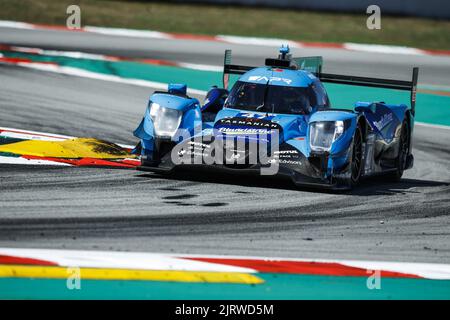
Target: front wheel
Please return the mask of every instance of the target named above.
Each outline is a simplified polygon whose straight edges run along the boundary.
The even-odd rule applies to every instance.
[[[153,149],[149,154],[143,149],[141,149],[141,166],[152,167],[157,167],[161,163],[161,159],[167,154],[171,152],[175,144],[175,143],[170,140],[166,139],[163,140],[159,139],[155,139]]]
[[[353,138],[352,146],[351,157],[349,168],[349,173],[347,177],[339,181],[342,186],[347,189],[351,189],[358,184],[359,184],[362,173],[363,161],[363,142],[362,131],[359,125],[355,131]]]

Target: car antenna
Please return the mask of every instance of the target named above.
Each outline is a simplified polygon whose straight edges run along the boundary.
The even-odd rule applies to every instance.
[[[288,56],[289,57],[288,55],[290,51],[289,45],[286,45],[286,48],[283,44],[279,50],[279,59],[283,60],[287,60]]]

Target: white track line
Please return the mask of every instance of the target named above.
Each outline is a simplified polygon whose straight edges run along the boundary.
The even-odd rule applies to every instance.
[[[129,62],[146,63],[144,60],[144,62],[137,60],[105,55],[88,53],[77,51],[71,51],[49,50],[38,48],[11,46],[7,49],[14,52],[35,54],[40,55],[44,55],[58,57],[64,57],[76,59],[86,59],[102,61],[121,62],[119,61]],[[181,62],[173,62],[175,67],[179,67],[189,69],[202,71],[223,72],[223,66],[211,65],[200,64]],[[160,65],[157,63],[151,63],[151,62],[147,64]],[[4,55],[0,55],[0,57]],[[161,65],[165,66],[164,64]]]
[[[106,81],[139,86],[151,88],[159,90],[166,90],[168,84],[159,82],[129,78],[123,78],[118,76],[98,73],[77,68],[71,67],[39,63],[19,62],[14,64],[24,67],[38,70],[56,73],[67,75],[76,76],[86,78]],[[196,95],[206,95],[206,91],[188,88],[188,93]]]
[[[24,165],[44,165],[69,166],[73,166],[70,164],[46,160],[28,159],[27,159],[20,157],[12,157],[0,156],[0,164]]]
[[[185,259],[169,255],[154,253],[113,252],[103,251],[60,250],[34,249],[22,249],[0,248],[0,255],[7,255],[25,258],[39,259],[52,262],[61,266],[72,267],[111,268],[115,268],[141,270],[171,270],[194,271],[229,272],[255,273],[257,271],[249,268],[237,267],[228,265],[204,262]]]
[[[344,44],[344,49],[353,51],[357,51],[377,53],[397,54],[414,55],[426,55],[426,52],[420,49],[408,47],[396,46],[381,45],[371,44],[346,43],[345,43]]]
[[[450,130],[450,126],[444,125],[440,125],[432,124],[421,122],[415,122],[415,125],[427,127],[432,128],[439,129]]]
[[[5,137],[22,139],[27,140],[34,140],[55,141],[59,141],[76,138],[75,137],[50,133],[41,132],[26,130],[12,128],[4,127],[0,127],[0,135]]]

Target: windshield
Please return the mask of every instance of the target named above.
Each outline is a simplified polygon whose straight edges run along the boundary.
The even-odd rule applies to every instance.
[[[266,112],[290,114],[307,114],[311,112],[311,107],[316,105],[316,97],[312,88],[308,87],[298,87],[278,86],[262,84],[258,84],[239,81],[233,87],[226,102],[225,107],[246,110]]]

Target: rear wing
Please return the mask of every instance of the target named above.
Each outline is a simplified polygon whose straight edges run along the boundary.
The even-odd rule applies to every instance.
[[[291,60],[269,59],[271,58],[266,59],[266,66],[290,67],[294,67],[297,69],[305,70],[312,73],[316,74],[320,74],[322,71],[323,58],[320,56],[316,56],[312,57],[304,57],[292,58]],[[229,75],[232,74],[240,75],[245,73],[250,70],[251,70],[257,67],[237,65],[231,63],[232,54],[231,50],[226,50],[224,58],[224,65],[223,80],[224,88],[227,88],[229,84]]]
[[[324,82],[350,85],[394,89],[406,91],[410,91],[411,113],[415,116],[415,110],[417,87],[419,68],[414,66],[412,74],[412,81],[395,80],[376,78],[353,76],[332,74],[324,73],[316,74],[321,81]]]
[[[318,56],[316,57],[308,57],[292,58],[292,62],[291,67],[311,72],[323,82],[328,83],[344,84],[348,85],[372,87],[410,91],[411,114],[415,115],[415,110],[417,87],[419,68],[414,66],[411,81],[396,80],[355,76],[322,73],[322,68],[323,62],[322,57]],[[226,50],[224,60],[223,83],[223,87],[227,90],[229,83],[229,74],[241,75],[252,69],[257,68],[251,66],[233,65],[231,61],[232,50]],[[266,59],[266,66],[268,63],[275,63],[280,60],[274,59]]]

